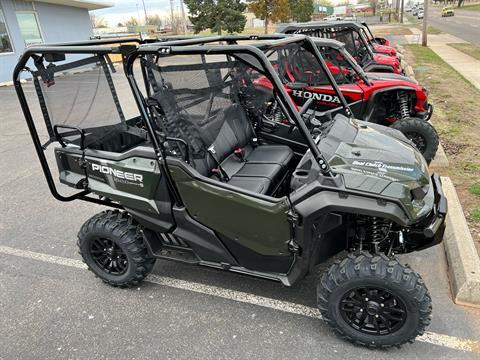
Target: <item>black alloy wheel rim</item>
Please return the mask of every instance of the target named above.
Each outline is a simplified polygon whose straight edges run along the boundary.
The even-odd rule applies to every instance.
[[[121,248],[110,239],[102,238],[96,238],[90,242],[90,251],[92,258],[96,264],[98,266],[104,271],[109,274],[116,275],[121,275],[125,273],[128,267],[128,258]]]
[[[344,321],[352,328],[365,334],[381,336],[391,334],[399,330],[405,322],[407,317],[407,311],[404,302],[392,293],[385,289],[374,287],[359,287],[349,291],[342,297],[339,307],[340,313]]]
[[[409,132],[405,134],[406,137],[413,142],[415,146],[419,151],[423,153],[425,151],[426,147],[426,140],[424,136],[418,133],[413,132]]]

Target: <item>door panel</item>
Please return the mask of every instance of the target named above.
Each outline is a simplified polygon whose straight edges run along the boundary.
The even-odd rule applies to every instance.
[[[291,256],[287,244],[290,239],[290,224],[287,218],[287,214],[289,210],[289,205],[286,198],[268,200],[238,192],[225,186],[221,183],[208,182],[192,176],[184,169],[175,164],[169,164],[170,171],[182,199],[190,215],[199,222],[213,230],[221,236],[230,240],[263,256]]]

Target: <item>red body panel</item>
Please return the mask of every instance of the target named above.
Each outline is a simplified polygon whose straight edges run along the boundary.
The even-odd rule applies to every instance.
[[[402,74],[400,61],[395,57],[374,53],[373,58],[374,61],[379,64],[386,65],[393,67],[394,73],[401,74],[401,72]]]
[[[395,48],[388,46],[374,43],[372,44],[375,52],[385,54],[387,55],[396,57],[397,56],[397,52]]]
[[[374,93],[380,90],[398,87],[407,88],[411,88],[415,93],[416,98],[415,111],[420,112],[426,111],[425,105],[427,101],[427,95],[423,88],[419,85],[403,79],[400,78],[396,79],[380,79],[370,80],[370,86],[361,80],[353,84],[342,84],[338,86],[348,103],[352,103],[361,100],[368,101]],[[303,95],[306,92],[317,94],[322,94],[335,96],[335,90],[329,85],[323,85],[325,86],[309,87],[301,90]],[[271,82],[265,76],[261,76],[253,81],[254,85],[262,88],[272,90],[273,88]],[[315,100],[315,103],[322,106],[331,108],[339,106],[338,102],[332,101],[331,97]],[[291,95],[292,99],[297,106],[304,102],[299,101],[300,94],[300,90],[293,90],[284,85],[288,93]],[[330,63],[329,67],[333,74],[339,72],[338,68]],[[379,73],[375,76],[382,76],[382,73]],[[323,101],[327,99],[331,101]],[[304,96],[302,98],[309,98]]]

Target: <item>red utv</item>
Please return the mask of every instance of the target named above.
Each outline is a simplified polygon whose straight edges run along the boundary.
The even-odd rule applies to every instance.
[[[428,162],[432,160],[437,150],[439,143],[438,134],[431,124],[427,120],[431,117],[433,109],[428,102],[428,91],[414,80],[397,74],[375,73],[365,73],[358,64],[346,50],[343,44],[335,40],[314,38],[316,44],[349,107],[355,118],[395,128],[400,131],[416,145]],[[313,99],[312,109],[323,115],[330,112],[341,111],[341,102],[326,76],[311,70],[319,67],[312,64],[316,60],[298,56],[294,58],[279,58],[272,61],[282,78],[287,91],[299,108],[309,99]],[[272,90],[270,82],[266,77],[262,76],[255,80],[256,87],[266,90]],[[269,114],[278,121],[283,121],[277,113]]]
[[[354,22],[310,22],[308,23],[291,24],[279,29],[279,33],[292,34],[301,34],[323,38],[327,38],[337,40],[344,43],[347,50],[355,59],[366,72],[388,72],[392,73],[403,74],[400,61],[396,55],[396,49],[388,47],[387,53],[377,53],[365,35],[365,31],[362,26]]]
[[[398,56],[396,49],[392,46],[387,38],[383,37],[376,36],[374,35],[366,22],[361,22],[362,29],[366,38],[367,38],[374,50],[374,52],[387,54],[391,56]]]

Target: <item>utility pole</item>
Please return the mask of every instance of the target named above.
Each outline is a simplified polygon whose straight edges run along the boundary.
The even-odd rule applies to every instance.
[[[403,23],[404,9],[404,0],[401,0],[401,8],[400,19],[400,23],[404,24]]]
[[[186,36],[187,30],[186,18],[185,16],[184,5],[183,0],[180,0],[180,4],[182,17],[183,23],[183,31]]]
[[[175,4],[175,0],[170,0],[170,13],[172,24],[171,22],[172,29],[173,31],[173,7],[175,6],[174,2]]]
[[[143,7],[145,19],[145,25],[147,25],[148,20],[147,13],[146,9],[145,2],[146,1],[142,0]]]
[[[422,46],[425,47],[427,46],[427,32],[428,14],[428,4],[429,0],[424,0],[424,16],[423,20],[422,37]]]

